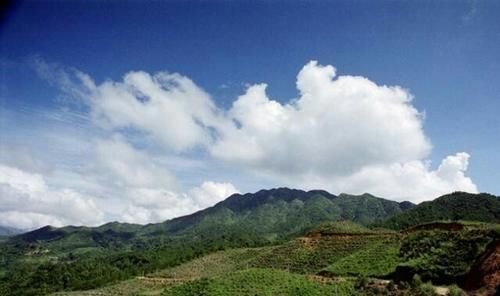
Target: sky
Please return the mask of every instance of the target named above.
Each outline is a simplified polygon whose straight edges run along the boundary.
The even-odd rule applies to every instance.
[[[500,193],[500,116],[500,26],[498,1],[77,1],[18,1],[2,9],[0,32],[0,224],[29,230],[44,225],[97,225],[111,221],[138,223],[159,222],[211,206],[233,193],[285,186],[302,189],[325,189],[333,193],[371,194],[398,201],[423,202],[453,191]]]

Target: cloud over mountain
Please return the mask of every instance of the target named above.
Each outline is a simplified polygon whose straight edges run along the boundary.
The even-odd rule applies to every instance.
[[[86,113],[78,116],[84,132],[74,133],[64,128],[64,144],[73,135],[78,138],[70,143],[84,143],[77,154],[69,154],[62,168],[57,166],[43,177],[34,171],[24,171],[12,161],[0,167],[1,210],[0,215],[11,226],[30,227],[46,224],[92,224],[111,219],[142,223],[155,222],[192,212],[211,205],[238,191],[244,178],[233,175],[222,176],[214,169],[200,173],[198,164],[223,165],[254,179],[248,181],[255,185],[257,177],[277,186],[284,185],[303,189],[322,188],[335,192],[361,193],[366,192],[399,200],[406,199],[416,202],[432,199],[442,194],[457,190],[477,192],[477,187],[466,174],[470,156],[465,151],[448,156],[435,168],[429,161],[432,145],[423,128],[424,116],[412,104],[413,95],[403,87],[380,85],[362,76],[337,76],[334,66],[323,66],[314,61],[307,63],[297,75],[298,97],[290,101],[269,98],[265,83],[250,85],[228,110],[220,107],[212,97],[187,77],[176,73],[161,72],[154,74],[138,71],[126,73],[121,80],[97,82],[89,75],[37,60],[36,66],[40,75],[86,107]],[[50,133],[57,136],[52,125]],[[64,148],[56,151],[64,154]]]
[[[303,67],[297,77],[297,85],[300,95],[296,100],[283,104],[266,96],[266,84],[250,86],[245,94],[237,98],[229,112],[230,118],[238,124],[222,133],[221,139],[210,149],[214,156],[243,167],[267,172],[284,178],[287,183],[309,188],[317,187],[353,193],[370,192],[393,198],[407,198],[414,201],[428,199],[454,190],[477,191],[476,186],[464,174],[467,168],[469,155],[465,153],[447,157],[436,171],[432,171],[426,159],[430,153],[431,145],[423,130],[423,116],[411,105],[412,95],[406,90],[397,86],[380,86],[364,77],[356,76],[335,76],[335,68],[331,66],[322,66],[313,60]]]
[[[87,196],[69,188],[50,188],[41,175],[29,173],[9,166],[0,165],[0,219],[3,225],[12,225],[23,229],[27,229],[48,224],[58,226],[73,224],[95,225],[103,222],[104,214],[96,205],[93,197]]]

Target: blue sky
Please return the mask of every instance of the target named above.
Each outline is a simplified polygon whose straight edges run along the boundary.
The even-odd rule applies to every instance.
[[[493,1],[323,1],[313,3],[306,1],[158,1],[141,3],[137,1],[21,1],[6,12],[0,27],[2,84],[0,100],[2,159],[9,171],[4,174],[5,186],[13,190],[13,174],[23,174],[41,178],[50,193],[68,190],[89,207],[102,211],[101,220],[154,221],[185,213],[218,200],[230,191],[254,191],[264,187],[289,186],[302,188],[323,187],[335,193],[346,190],[358,193],[369,191],[395,199],[427,200],[446,189],[471,189],[499,193],[500,104],[500,20],[500,3]],[[131,71],[178,73],[188,78],[207,95],[206,100],[215,106],[215,111],[205,106],[187,116],[202,116],[203,130],[213,130],[214,135],[202,135],[195,129],[183,148],[175,147],[172,134],[178,128],[189,134],[186,127],[167,122],[117,118],[118,111],[102,103],[110,98],[87,88],[81,95],[82,83],[75,73],[85,73],[99,89],[106,81],[123,82],[123,76]],[[394,129],[386,122],[378,129],[367,129],[379,125],[364,118],[381,119],[386,114],[364,113],[369,105],[359,105],[353,114],[336,113],[342,101],[323,106],[337,120],[321,122],[317,113],[283,111],[304,98],[296,86],[298,72],[316,77],[327,64],[336,68],[336,77],[362,76],[378,86],[399,86],[414,97],[411,103],[394,93],[410,125],[418,125],[407,131]],[[126,150],[147,157],[152,165],[131,170],[155,171],[157,167],[177,185],[159,185],[152,181],[141,184],[119,183],[115,186],[151,192],[170,192],[177,197],[154,196],[161,201],[169,200],[178,211],[155,213],[136,196],[123,200],[102,188],[104,183],[118,180],[111,173],[100,176],[106,169],[94,154],[100,142],[107,141],[103,146]],[[275,144],[251,125],[256,121],[276,123],[270,114],[284,112],[288,127],[308,116],[317,118],[324,130],[308,130],[303,124],[295,128],[307,135],[325,135],[306,139],[319,143],[327,138],[341,138],[335,127],[352,126],[352,134],[359,134],[358,138],[348,136],[346,151],[359,151],[358,156],[334,149],[344,142],[324,141],[326,149],[305,147],[290,136],[291,131],[280,125]],[[428,166],[419,173],[426,180],[433,178],[443,160],[460,152],[470,154],[448,160],[459,167],[457,180],[439,185],[395,180],[383,184],[388,177],[367,180],[363,174],[382,175],[400,165],[407,173],[407,164],[414,160]],[[4,201],[4,220],[27,227],[44,223],[97,223],[102,221],[73,220],[36,208],[30,209],[31,221],[21,223],[15,216],[23,212],[11,201]],[[257,147],[265,156],[226,154],[223,149],[246,149],[232,145],[234,141],[244,141],[257,138]],[[315,155],[330,166],[319,170],[314,162],[303,162]],[[247,91],[260,82],[268,85],[264,96],[255,87],[255,97]],[[391,145],[411,144],[407,153],[392,152]],[[373,152],[360,146],[379,144],[370,137],[378,134],[381,148]],[[249,94],[237,111],[233,104],[244,94]],[[265,113],[249,112],[259,100]],[[389,112],[387,119],[398,125],[400,116]],[[345,87],[357,89],[364,87],[360,79]],[[141,217],[123,215],[126,210],[144,213]],[[440,189],[418,192],[412,188],[424,186]],[[96,114],[109,121],[107,125],[95,119]],[[475,187],[463,183],[461,177],[469,178]],[[72,85],[63,84],[64,76],[72,78]],[[169,83],[179,83],[176,77],[168,77]],[[385,188],[406,188],[410,193]],[[117,202],[125,204],[122,208],[109,205]],[[184,109],[172,110],[172,118]],[[289,144],[276,151],[282,141]],[[197,201],[205,193],[207,202]],[[319,61],[316,65],[307,64],[312,60]],[[418,110],[419,114],[412,114],[411,108]],[[239,122],[229,129],[230,122]]]

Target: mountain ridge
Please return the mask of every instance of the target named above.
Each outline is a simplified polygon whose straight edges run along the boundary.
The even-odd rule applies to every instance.
[[[378,226],[400,230],[420,224],[443,220],[448,220],[455,221],[459,220],[483,222],[496,223],[500,223],[500,197],[486,193],[471,194],[471,193],[457,191],[452,193],[443,195],[433,200],[423,202],[413,207],[402,213],[389,218],[385,221],[376,224]]]
[[[269,242],[279,239],[283,239],[301,232],[307,228],[325,221],[346,220],[351,220],[366,226],[374,222],[402,212],[413,205],[409,202],[401,203],[377,197],[370,194],[354,195],[342,194],[337,196],[324,190],[305,190],[282,188],[263,189],[253,193],[234,194],[212,206],[188,215],[178,217],[158,223],[152,223],[144,225],[116,222],[109,222],[96,227],[78,226],[66,226],[58,228],[45,226],[12,238],[28,242],[62,240],[69,237],[76,237],[93,247],[100,247],[105,240],[115,241],[127,244],[130,239],[142,240],[146,238],[151,241],[155,236],[172,237],[178,237],[187,236],[200,238],[207,237],[225,237],[230,240],[239,240],[243,235],[247,241],[253,241],[260,237]]]
[[[406,237],[411,239],[407,245],[410,251],[428,247],[418,236],[423,235],[431,238],[430,247],[445,240],[449,233],[440,231],[405,232],[389,231],[378,224],[411,214],[415,223],[424,222],[447,216],[423,215],[428,212],[435,213],[471,210],[472,216],[454,215],[450,218],[493,218],[495,223],[500,210],[497,206],[498,197],[482,194],[454,193],[416,206],[408,202],[397,202],[377,197],[370,194],[353,195],[341,194],[337,196],[324,191],[277,188],[245,194],[235,194],[209,208],[181,217],[154,224],[142,225],[111,222],[98,227],[70,226],[59,228],[46,226],[31,232],[7,238],[0,242],[0,274],[5,274],[5,278],[0,278],[0,292],[3,285],[7,289],[26,292],[28,287],[37,293],[47,288],[43,283],[54,280],[51,290],[89,289],[172,266],[221,250],[258,247],[268,250],[256,258],[256,266],[286,268],[298,272],[318,272],[324,267],[329,272],[346,272],[354,265],[362,272],[368,265],[382,268],[379,276],[384,276],[399,262],[395,260],[399,253],[395,248],[386,248],[386,239]],[[481,232],[469,232],[465,237],[460,233],[453,234],[453,250],[439,253],[457,255],[456,259],[463,244],[474,246],[476,241],[484,242],[480,223],[466,225],[478,225]],[[440,271],[439,255],[427,258],[429,267],[425,269],[418,265],[420,252],[414,262],[409,260],[407,265],[398,268],[413,272]],[[368,249],[358,257],[350,257],[353,248],[373,245],[374,249]],[[76,279],[69,285],[57,282],[60,273]],[[378,264],[378,259],[392,257],[390,269]],[[360,263],[366,254],[374,260],[370,264]],[[467,207],[471,201],[480,205],[474,211]],[[337,265],[331,265],[331,258],[336,259],[346,258]],[[496,237],[498,224],[492,224],[492,237]]]
[[[4,226],[0,225],[0,236],[10,236],[18,234],[23,232],[23,230],[8,226]]]

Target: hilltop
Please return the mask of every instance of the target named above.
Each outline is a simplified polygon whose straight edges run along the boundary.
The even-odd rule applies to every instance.
[[[500,198],[493,195],[484,193],[478,194],[474,194],[462,192],[455,192],[440,197],[431,201],[423,202],[403,213],[398,214],[377,225],[383,227],[399,230],[411,227],[419,224],[437,221],[456,221],[460,220],[467,221],[475,221],[493,223],[500,223]]]

